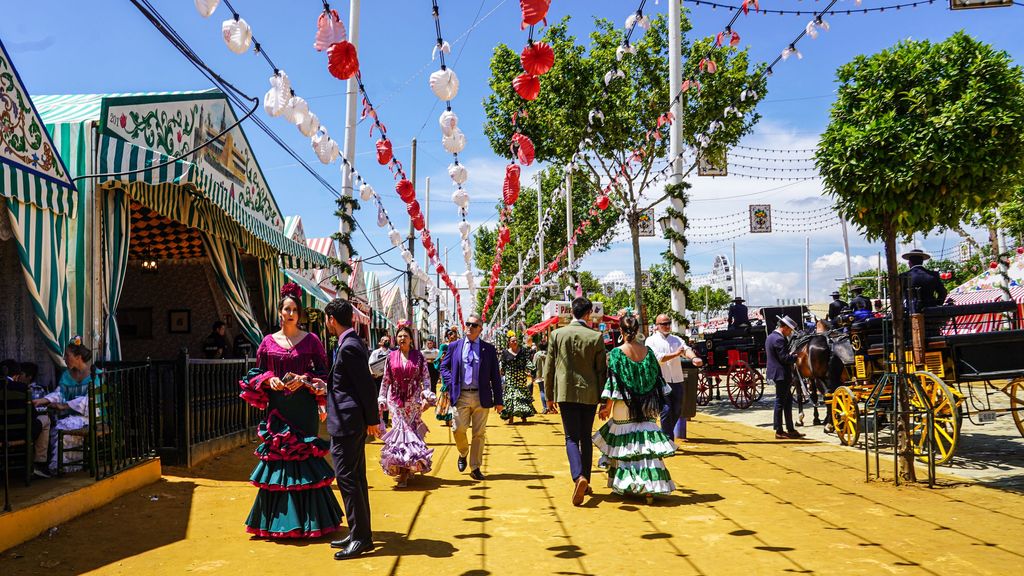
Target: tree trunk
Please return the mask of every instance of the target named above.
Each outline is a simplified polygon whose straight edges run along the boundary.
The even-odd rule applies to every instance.
[[[897,399],[897,408],[901,415],[896,420],[896,427],[899,476],[901,481],[911,483],[917,481],[914,466],[914,450],[910,439],[909,402],[909,388],[905,372],[905,361],[906,353],[904,325],[905,310],[896,257],[896,231],[890,223],[885,230],[885,239],[888,287],[893,321],[893,336],[896,379],[894,389]]]
[[[635,211],[631,211],[627,216],[630,231],[633,254],[634,280],[634,296],[636,312],[640,321],[641,330],[646,334],[646,329],[647,325],[645,312],[643,304],[642,266],[641,262],[639,240],[639,214]]]
[[[991,225],[988,229],[990,245],[991,245],[992,253],[994,258],[997,257],[1001,253],[999,239],[998,228]]]

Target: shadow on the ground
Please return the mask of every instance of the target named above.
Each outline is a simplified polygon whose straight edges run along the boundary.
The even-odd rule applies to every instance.
[[[634,512],[640,510],[640,506],[665,507],[673,507],[718,502],[724,499],[720,494],[714,493],[702,494],[692,490],[682,489],[675,493],[664,495],[657,495],[654,499],[653,503],[649,505],[645,504],[643,497],[612,494],[595,494],[587,498],[581,508],[598,508],[602,503],[619,504],[619,509],[629,512]]]
[[[487,480],[501,480],[506,481],[508,480],[517,481],[538,480],[551,479],[555,476],[548,474],[530,474],[508,473],[498,473],[486,476]]]
[[[109,504],[65,524],[51,528],[50,532],[5,552],[0,558],[0,575],[12,576],[80,574],[115,564],[122,560],[184,540],[187,534],[195,483],[160,480],[154,484],[120,497]]]

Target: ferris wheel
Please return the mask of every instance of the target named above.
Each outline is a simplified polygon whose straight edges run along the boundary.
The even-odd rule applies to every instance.
[[[721,289],[732,294],[733,286],[732,276],[734,272],[732,265],[727,255],[719,254],[714,259],[711,275],[710,284],[714,289]]]

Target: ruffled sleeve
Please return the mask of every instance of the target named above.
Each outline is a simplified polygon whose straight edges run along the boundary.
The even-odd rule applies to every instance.
[[[274,376],[273,372],[266,369],[268,362],[266,344],[267,336],[261,343],[256,354],[256,367],[250,369],[239,383],[241,390],[240,397],[249,404],[258,409],[266,409],[269,403],[269,396],[266,389],[267,381]]]
[[[421,362],[419,369],[422,375],[422,384],[423,388],[422,395],[423,401],[432,406],[436,404],[437,398],[435,393],[431,391],[430,374],[425,360],[421,358]]]

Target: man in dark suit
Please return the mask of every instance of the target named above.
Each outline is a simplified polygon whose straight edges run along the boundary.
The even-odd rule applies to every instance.
[[[924,268],[923,263],[932,257],[921,249],[913,249],[901,257],[909,262],[910,269],[900,275],[900,280],[905,291],[904,300],[908,313],[920,312],[926,308],[943,304],[947,294],[945,286],[937,272]]]
[[[872,304],[870,300],[863,295],[864,288],[861,286],[853,286],[849,289],[853,295],[850,304],[850,308],[853,312],[856,320],[863,320],[872,317]]]
[[[325,307],[326,325],[330,333],[338,337],[338,345],[328,379],[327,414],[327,428],[331,438],[331,452],[340,491],[343,499],[349,531],[344,539],[331,542],[332,547],[342,549],[335,553],[335,559],[340,560],[354,557],[373,550],[366,470],[365,445],[367,436],[377,436],[378,429],[377,395],[369,368],[367,346],[353,329],[353,307],[350,302],[336,297]]]
[[[478,314],[470,314],[465,321],[466,337],[451,343],[442,360],[440,370],[443,381],[449,385],[448,391],[451,404],[455,409],[453,433],[459,453],[458,468],[461,473],[467,468],[467,455],[472,478],[479,480],[485,479],[480,470],[486,435],[486,427],[490,408],[499,413],[503,410],[502,382],[499,372],[498,359],[495,347],[481,338],[482,324]],[[467,430],[472,427],[472,445],[467,438]]]
[[[729,307],[728,312],[728,329],[749,328],[750,324],[747,307],[743,303],[745,300],[741,297],[737,296]]]
[[[844,310],[846,310],[849,306],[846,302],[842,300],[840,292],[838,290],[831,293],[833,300],[829,305],[827,318],[830,322],[834,322]]]
[[[776,439],[791,439],[800,438],[805,436],[794,429],[792,409],[793,402],[791,386],[792,378],[792,365],[796,362],[796,357],[788,352],[788,339],[798,325],[787,316],[781,316],[775,330],[767,337],[765,345],[767,358],[766,371],[766,378],[774,382],[776,395],[775,400],[773,423]]]

